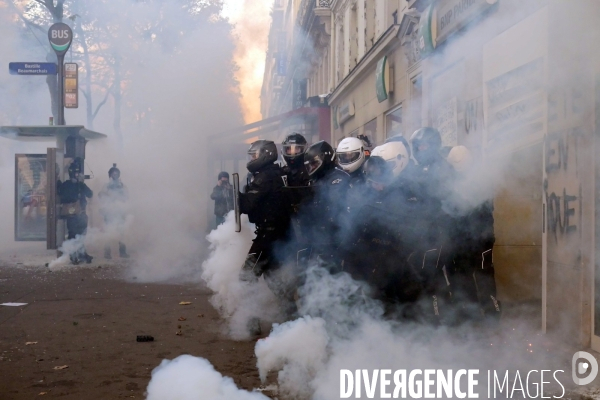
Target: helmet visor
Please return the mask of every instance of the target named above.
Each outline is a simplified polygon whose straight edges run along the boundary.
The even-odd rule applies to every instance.
[[[390,171],[394,171],[397,165],[397,164],[396,160],[388,160],[386,162]]]
[[[252,149],[248,151],[247,155],[247,159],[248,161],[252,161],[258,159],[259,155],[259,150],[257,149]]]
[[[319,156],[315,156],[313,159],[305,161],[305,166],[307,171],[309,175],[311,175],[319,169],[323,163],[323,161]]]
[[[350,164],[356,161],[360,158],[361,152],[360,150],[354,150],[356,151],[337,153],[337,155],[339,164],[344,165]]]
[[[302,154],[305,152],[306,146],[301,144],[286,144],[282,146],[283,150],[283,154],[287,156],[297,156]]]

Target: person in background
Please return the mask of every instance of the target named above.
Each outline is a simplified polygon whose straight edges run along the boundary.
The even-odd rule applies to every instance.
[[[126,217],[125,208],[125,204],[128,199],[128,194],[127,189],[120,179],[121,174],[115,163],[108,171],[109,182],[102,190],[99,194],[99,198],[101,202],[101,212],[103,216],[106,228],[115,228],[121,237]],[[121,258],[129,258],[126,249],[126,245],[119,239],[119,254]],[[104,250],[104,259],[112,259],[110,243],[106,243]]]
[[[69,240],[81,237],[81,243],[76,250],[70,253],[70,259],[72,264],[76,265],[83,261],[87,263],[91,263],[93,257],[88,254],[83,244],[83,238],[86,232],[88,223],[88,218],[86,213],[87,199],[93,197],[93,192],[84,182],[84,176],[82,172],[82,159],[77,156],[70,165],[68,170],[70,180],[63,182],[57,181],[57,191],[60,198],[61,210],[61,218],[66,219],[66,223]]]
[[[234,206],[233,197],[233,188],[229,181],[229,174],[222,170],[218,175],[218,180],[217,184],[213,189],[213,191],[210,197],[215,201],[214,213],[216,217],[216,225],[217,227],[225,221],[225,217],[229,211],[233,210]]]

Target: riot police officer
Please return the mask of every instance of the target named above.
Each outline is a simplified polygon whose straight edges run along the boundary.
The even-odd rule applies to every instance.
[[[366,144],[360,138],[354,137],[349,137],[343,139],[339,144],[336,151],[338,164],[344,171],[350,175],[352,185],[355,186],[361,185],[365,183],[364,173],[362,167],[369,154],[369,149],[366,148]]]
[[[312,197],[307,201],[301,211],[302,226],[311,232],[306,236],[309,237],[314,255],[318,256],[327,266],[333,269],[338,269],[341,261],[339,257],[339,248],[347,233],[349,225],[349,216],[347,202],[350,178],[348,174],[336,166],[336,153],[330,144],[324,141],[319,141],[309,147],[303,158],[310,178],[310,185],[313,189]]]
[[[411,164],[408,148],[401,142],[395,141],[376,147],[364,165],[368,189],[366,205],[357,214],[352,243],[344,257],[345,267],[357,279],[366,281],[374,291],[373,296],[382,300],[388,311],[395,311],[396,305],[401,305],[401,315],[414,320],[414,310],[409,309],[411,303],[416,302],[421,294],[422,279],[411,263],[411,255],[421,253],[419,219],[410,203],[414,203],[414,195],[410,190],[410,179],[403,176]]]
[[[308,146],[306,140],[303,135],[295,132],[285,137],[282,146],[282,154],[286,164],[283,168],[284,175],[286,178],[286,186],[296,187],[303,186],[307,186],[309,181],[309,177],[304,165],[304,155]]]
[[[252,143],[248,151],[249,160],[246,167],[250,173],[250,178],[244,193],[239,193],[239,200],[240,212],[248,215],[250,222],[255,224],[255,232],[256,236],[249,251],[239,276],[242,281],[249,282],[256,282],[263,273],[269,287],[279,299],[289,299],[289,295],[281,283],[271,278],[275,276],[274,272],[279,268],[280,264],[275,249],[277,243],[286,241],[289,225],[288,208],[284,202],[282,190],[284,183],[279,165],[274,163],[278,157],[277,149],[274,142],[266,140],[259,140]],[[259,321],[255,318],[250,321],[249,328],[250,334],[260,334],[260,328]]]
[[[481,177],[485,178],[481,173],[474,174],[476,166],[470,151],[464,146],[454,146],[449,152],[447,159],[456,172],[453,188],[452,215],[455,221],[451,235],[454,239],[452,248],[453,256],[453,262],[450,271],[452,275],[452,294],[454,305],[460,318],[466,320],[479,320],[483,315],[494,321],[499,320],[501,313],[501,307],[496,295],[495,275],[493,262],[494,230],[493,203],[489,198],[473,198],[473,191],[468,189],[473,185],[481,186],[477,179]],[[465,193],[470,193],[470,199],[465,198]]]
[[[451,242],[449,235],[453,222],[448,213],[444,210],[444,206],[451,197],[451,185],[453,181],[453,170],[441,153],[442,147],[441,135],[437,129],[430,127],[423,127],[414,132],[410,141],[414,158],[418,163],[415,169],[414,181],[416,203],[415,208],[422,221],[422,244],[428,248],[419,262],[421,266],[425,281],[425,298],[422,305],[429,311],[433,311],[433,320],[447,324],[453,323],[450,308],[450,282],[448,270],[452,261]]]

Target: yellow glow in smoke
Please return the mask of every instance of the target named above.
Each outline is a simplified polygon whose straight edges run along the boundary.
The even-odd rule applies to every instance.
[[[271,21],[271,10],[274,0],[224,0],[222,15],[235,25],[234,32],[236,39],[236,48],[234,59],[239,68],[235,76],[240,83],[241,104],[245,122],[250,123],[261,119],[260,106],[260,96],[263,78],[269,30]]]

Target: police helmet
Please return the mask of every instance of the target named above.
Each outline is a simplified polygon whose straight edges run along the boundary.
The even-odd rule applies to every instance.
[[[282,144],[282,151],[283,157],[287,165],[291,167],[300,167],[303,162],[303,156],[306,151],[307,147],[307,142],[304,136],[298,133],[294,132],[294,133],[287,135]]]
[[[307,171],[311,177],[316,178],[323,176],[324,173],[329,170],[335,168],[336,153],[330,144],[325,141],[320,141],[310,146],[304,155],[304,162]]]
[[[391,141],[377,147],[373,150],[372,155],[380,157],[388,164],[392,178],[397,178],[400,174],[410,163],[409,151],[406,145],[400,141]]]
[[[276,161],[278,157],[276,145],[273,141],[265,140],[258,140],[252,143],[247,153],[248,157],[247,170],[253,173]]]
[[[354,137],[349,137],[343,139],[339,144],[336,151],[338,163],[347,173],[351,173],[359,169],[366,159],[365,148],[365,144],[361,139]]]
[[[414,157],[419,164],[428,165],[435,161],[436,159],[441,157],[439,153],[442,146],[441,135],[437,129],[430,127],[425,127],[419,129],[413,133],[410,140]]]

